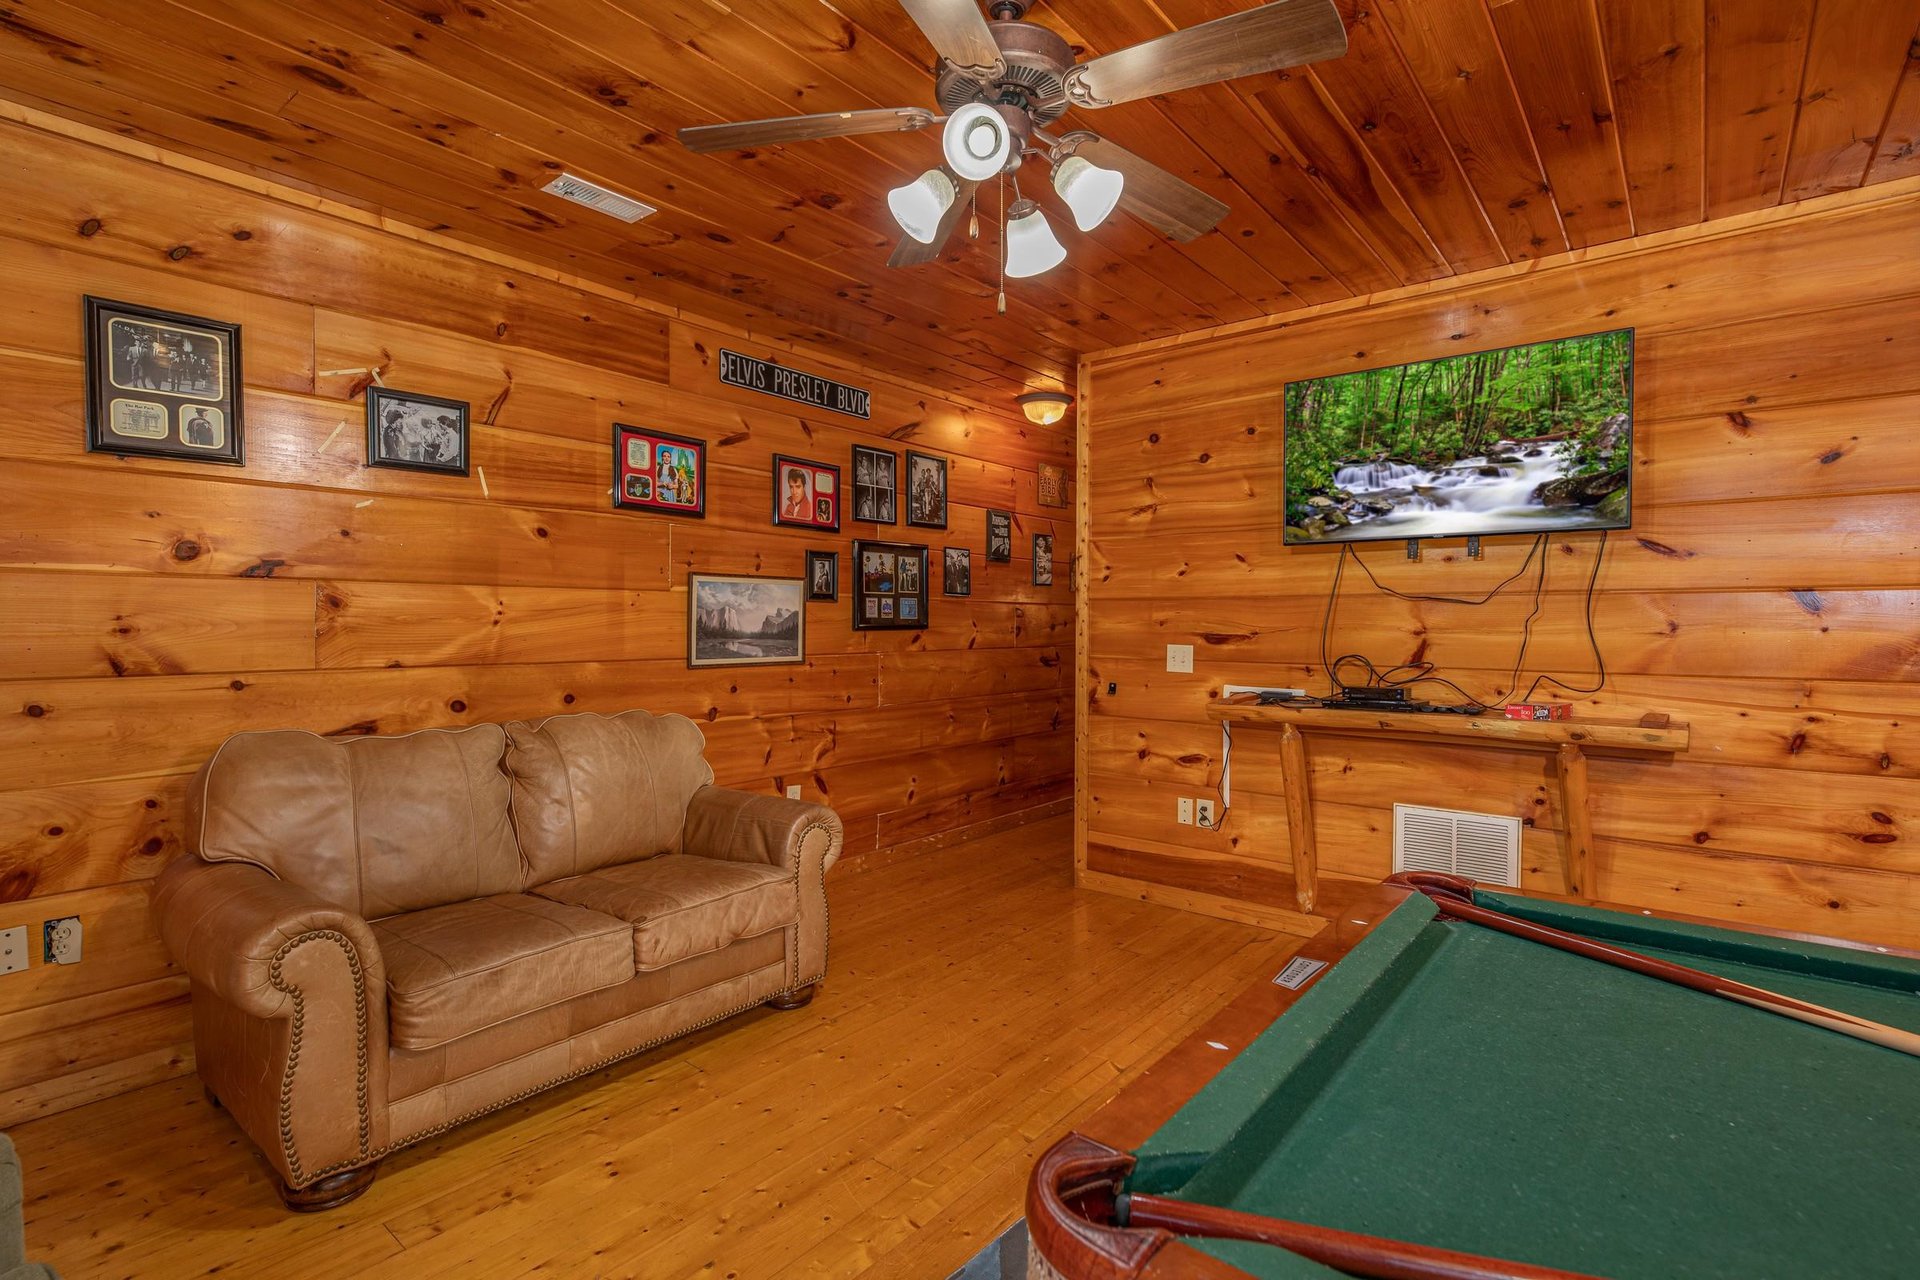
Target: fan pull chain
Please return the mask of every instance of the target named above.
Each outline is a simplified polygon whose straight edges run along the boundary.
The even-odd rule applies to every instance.
[[[1004,315],[1007,309],[1007,300],[1005,287],[1006,271],[1007,241],[1006,210],[1006,178],[1003,170],[999,178],[1000,209],[1002,224],[999,252],[1000,282],[997,303],[997,314]]]
[[[969,226],[969,240],[977,240],[980,236],[980,223],[978,206],[979,200],[977,186],[971,196],[971,206]]]

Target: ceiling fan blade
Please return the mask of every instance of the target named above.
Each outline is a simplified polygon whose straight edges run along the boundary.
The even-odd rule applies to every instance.
[[[1117,171],[1125,177],[1119,206],[1179,241],[1190,241],[1212,230],[1231,211],[1228,206],[1198,188],[1112,142],[1089,132],[1079,131],[1061,138],[1058,158],[1064,160],[1068,154],[1081,156],[1099,167]]]
[[[961,70],[987,80],[996,79],[1005,72],[1005,62],[976,0],[899,0],[902,7],[926,36],[939,56]]]
[[[1065,77],[1068,100],[1079,107],[1102,107],[1187,88],[1342,56],[1347,51],[1347,35],[1333,0],[1276,0],[1270,3],[1116,51],[1070,69]]]
[[[971,205],[977,183],[958,177],[943,167],[955,184],[955,198],[937,228],[932,243],[923,243],[908,235],[903,235],[888,262],[888,267],[907,267],[920,265],[936,260]]]
[[[676,135],[687,149],[700,153],[806,140],[886,132],[910,132],[930,126],[937,118],[933,112],[916,106],[894,109],[874,109],[779,118],[683,128]]]

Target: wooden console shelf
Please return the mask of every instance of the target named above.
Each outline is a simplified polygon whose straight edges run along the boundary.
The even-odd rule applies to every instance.
[[[1687,725],[1663,723],[1665,717],[1649,716],[1642,722],[1595,720],[1526,721],[1497,715],[1473,716],[1440,713],[1380,712],[1259,704],[1251,694],[1211,701],[1207,712],[1213,720],[1279,731],[1297,901],[1301,911],[1312,912],[1317,896],[1317,848],[1312,815],[1306,735],[1311,732],[1350,736],[1382,736],[1553,752],[1562,790],[1568,837],[1562,854],[1567,893],[1590,896],[1589,869],[1593,844],[1585,749],[1667,755],[1687,750],[1691,739]]]

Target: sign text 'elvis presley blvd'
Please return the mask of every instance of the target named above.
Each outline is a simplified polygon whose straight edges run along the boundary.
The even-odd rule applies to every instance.
[[[870,392],[768,361],[747,356],[722,348],[719,354],[719,377],[724,384],[780,397],[792,401],[865,419],[870,418]]]

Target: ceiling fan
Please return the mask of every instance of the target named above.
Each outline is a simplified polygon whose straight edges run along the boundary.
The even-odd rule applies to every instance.
[[[1340,56],[1347,52],[1347,34],[1332,0],[1278,0],[1076,64],[1071,46],[1055,32],[1024,19],[1034,0],[988,0],[989,22],[975,0],[898,0],[937,52],[935,99],[943,115],[921,107],[861,110],[684,128],[677,135],[685,147],[702,153],[821,138],[920,130],[942,122],[944,163],[889,193],[889,207],[905,232],[888,265],[910,267],[936,258],[982,182],[1016,171],[1029,154],[1048,160],[1055,188],[1083,232],[1095,229],[1118,205],[1177,240],[1192,240],[1215,228],[1229,208],[1192,185],[1091,131],[1075,130],[1056,136],[1046,130],[1070,108],[1096,109],[1183,89]],[[1003,273],[1016,277],[1036,275],[1062,262],[1066,252],[1035,201],[1017,196],[1005,210]]]

